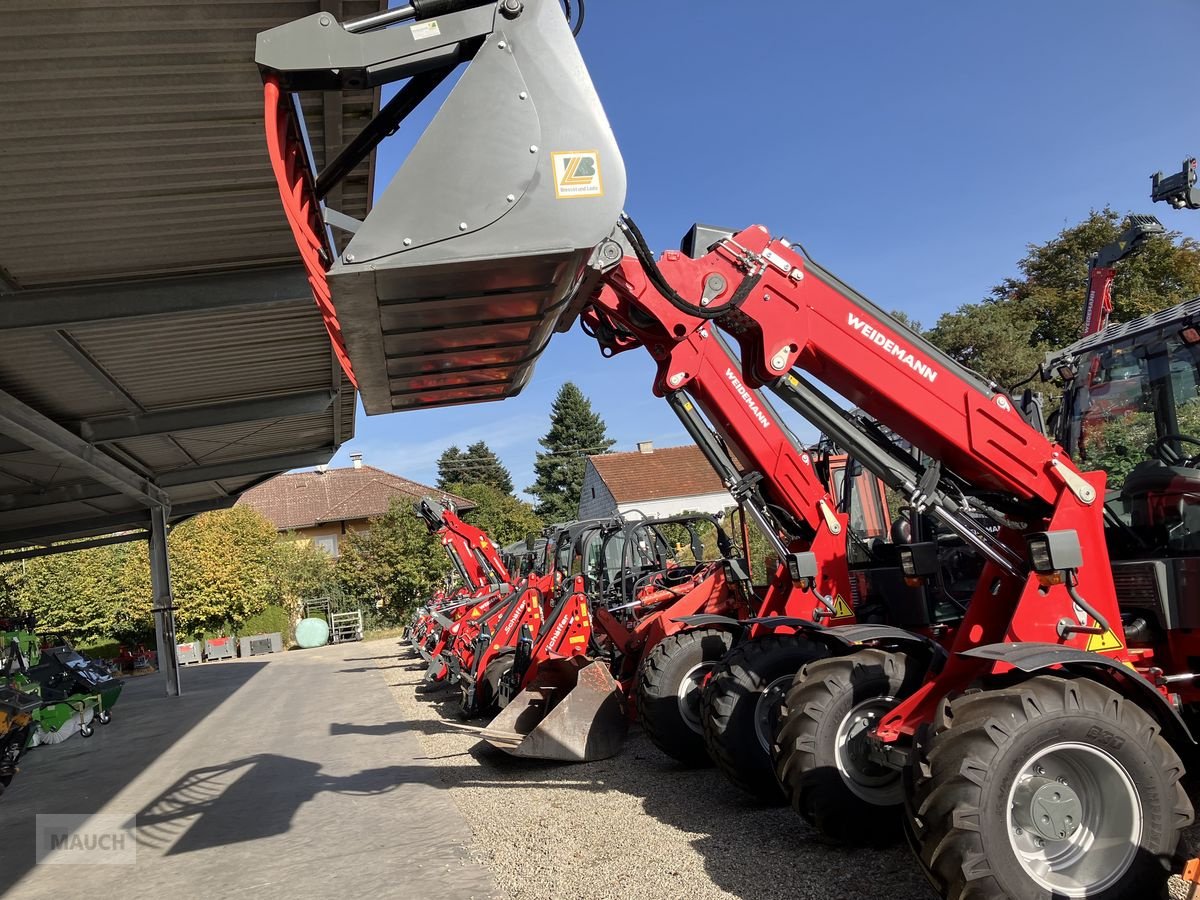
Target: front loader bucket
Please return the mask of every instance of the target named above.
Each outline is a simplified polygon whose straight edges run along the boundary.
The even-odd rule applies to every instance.
[[[602,661],[588,662],[581,657],[554,661],[543,666],[534,682],[512,700],[480,735],[491,744],[515,756],[573,762],[584,762],[608,758],[619,752],[628,729],[628,722],[623,709],[622,692]]]
[[[527,0],[514,4],[483,0],[448,0],[414,7],[442,7],[434,20],[410,22],[423,13],[393,9],[386,28],[336,22],[324,11],[259,34],[256,58],[265,78],[269,147],[283,201],[335,347],[353,369],[367,415],[500,399],[518,394],[530,379],[535,361],[554,332],[568,330],[587,295],[593,252],[608,238],[624,205],[626,181],[623,159],[558,0]],[[354,222],[323,205],[334,183],[425,100],[460,63],[461,76],[363,222]],[[304,145],[302,113],[289,95],[294,92],[358,90],[409,79],[335,162],[318,174]],[[327,223],[350,233],[343,248],[328,237]]]

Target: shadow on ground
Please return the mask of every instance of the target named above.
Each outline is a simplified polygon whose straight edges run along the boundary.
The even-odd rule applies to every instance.
[[[406,782],[427,782],[429,769],[411,766],[393,766],[362,771],[346,777],[324,774],[319,763],[273,754],[259,754],[218,765],[192,769],[137,813],[139,844],[166,850],[168,856],[270,837],[288,832],[298,809],[324,791],[364,797],[390,792]]]
[[[264,661],[186,668],[181,674],[183,697],[166,698],[162,677],[128,679],[110,724],[97,729],[90,740],[77,736],[62,744],[34,748],[23,758],[19,774],[4,795],[0,810],[0,826],[19,822],[21,826],[4,828],[4,840],[0,842],[0,891],[19,880],[35,863],[35,814],[95,814],[180,739],[269,664]]]

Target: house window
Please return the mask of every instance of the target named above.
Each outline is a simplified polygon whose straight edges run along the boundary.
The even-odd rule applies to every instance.
[[[591,499],[595,499],[596,497],[596,492],[594,487],[592,487],[591,490]]]
[[[314,546],[334,557],[338,556],[338,535],[326,535],[324,536],[318,536],[313,539]]]

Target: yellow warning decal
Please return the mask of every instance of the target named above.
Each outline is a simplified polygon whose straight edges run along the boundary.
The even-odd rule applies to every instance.
[[[835,597],[834,606],[834,618],[850,617],[854,616],[854,612],[843,596],[839,594]]]
[[[1091,652],[1101,652],[1119,650],[1125,647],[1110,629],[1102,634],[1090,636],[1086,649]]]
[[[683,405],[686,411],[692,411],[693,407],[690,401],[685,401]]]
[[[586,642],[588,636],[584,635],[576,635],[569,638],[569,644],[578,644]]]
[[[557,199],[596,197],[604,197],[604,191],[600,168],[599,153],[595,151],[568,151],[551,153]]]

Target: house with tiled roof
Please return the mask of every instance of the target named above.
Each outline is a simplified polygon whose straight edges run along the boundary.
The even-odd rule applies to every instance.
[[[689,445],[656,449],[649,441],[639,443],[635,451],[587,457],[578,513],[581,519],[639,512],[648,517],[672,515],[687,511],[715,513],[734,505],[733,499],[697,446]]]
[[[351,467],[339,468],[320,467],[315,470],[279,475],[244,493],[237,503],[258,510],[283,533],[293,533],[300,539],[309,541],[334,556],[338,556],[341,539],[348,533],[368,531],[371,519],[385,513],[394,498],[408,505],[428,496],[449,500],[459,512],[474,508],[474,503],[469,500],[364,464],[361,453],[353,453]]]

